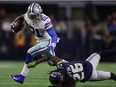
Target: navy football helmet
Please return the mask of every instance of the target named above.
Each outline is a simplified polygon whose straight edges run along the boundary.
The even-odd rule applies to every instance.
[[[58,72],[52,72],[49,77],[49,81],[52,82],[50,83],[56,85],[60,83],[62,80],[63,79],[60,73]]]

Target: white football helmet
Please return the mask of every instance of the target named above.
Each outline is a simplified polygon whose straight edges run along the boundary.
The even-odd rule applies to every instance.
[[[43,11],[41,7],[38,3],[34,3],[30,4],[27,10],[27,14],[30,19],[40,19],[42,12]]]

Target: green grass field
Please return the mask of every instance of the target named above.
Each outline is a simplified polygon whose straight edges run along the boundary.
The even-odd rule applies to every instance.
[[[56,68],[54,67],[52,67],[47,64],[48,63],[43,63],[39,65],[35,68],[31,69],[26,79],[25,78],[25,83],[23,84],[16,83],[15,81],[11,80],[9,76],[13,74],[17,74],[21,72],[24,62],[22,61],[23,62],[9,61],[1,61],[0,64],[0,87],[48,87],[50,84],[48,80],[48,75],[47,73],[52,70]],[[106,80],[108,81],[91,82],[81,83],[77,83],[77,87],[116,87],[116,82],[115,82],[111,80]],[[116,63],[100,63],[98,67],[98,69],[104,70],[107,71],[111,71],[116,73]]]

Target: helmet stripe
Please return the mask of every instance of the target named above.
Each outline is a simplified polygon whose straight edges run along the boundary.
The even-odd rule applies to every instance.
[[[33,9],[35,4],[34,2],[31,6],[31,13],[33,13]]]

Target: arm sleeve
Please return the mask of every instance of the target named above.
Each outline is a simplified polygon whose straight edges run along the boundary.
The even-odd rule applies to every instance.
[[[52,37],[52,44],[56,45],[56,44],[59,40],[59,39],[54,29],[55,28],[51,28],[47,30],[48,34]]]

